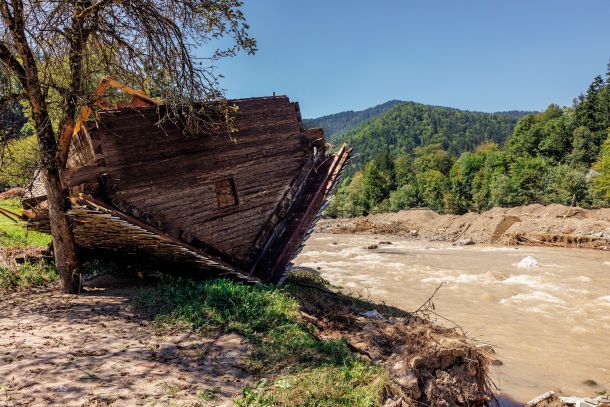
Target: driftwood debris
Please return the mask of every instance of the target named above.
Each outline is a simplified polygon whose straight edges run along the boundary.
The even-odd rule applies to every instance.
[[[590,248],[604,250],[610,250],[610,238],[604,236],[588,235],[546,233],[538,233],[534,234],[514,234],[508,238],[508,244],[517,245],[550,246],[557,247]]]
[[[210,270],[235,273],[265,281],[281,282],[291,260],[298,252],[318,217],[326,199],[334,190],[352,151],[345,145],[334,155],[328,152],[322,129],[304,129],[298,105],[284,96],[269,97],[229,100],[237,133],[229,135],[224,132],[188,135],[175,123],[159,121],[159,117],[167,112],[165,106],[138,103],[96,112],[96,120],[83,121],[69,140],[66,170],[62,170],[62,185],[70,191],[72,206],[68,213],[73,222],[77,245],[90,249],[117,251],[138,255],[155,256],[168,261],[184,260]],[[35,209],[27,212],[31,228],[42,230],[46,229],[45,210]],[[135,100],[145,100],[136,94]]]

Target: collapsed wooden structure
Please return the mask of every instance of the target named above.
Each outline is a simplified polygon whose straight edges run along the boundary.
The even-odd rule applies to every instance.
[[[124,253],[220,274],[236,274],[244,278],[281,283],[292,259],[299,251],[349,159],[351,150],[345,145],[337,153],[329,154],[321,128],[305,130],[298,106],[283,95],[248,99],[229,100],[235,132],[231,136],[225,131],[186,135],[181,126],[169,121],[159,121],[167,112],[166,107],[144,103],[98,111],[95,120],[83,121],[69,139],[66,169],[62,173],[62,183],[69,191],[71,206],[67,213],[72,221],[77,244],[82,248]],[[48,230],[48,215],[38,209],[29,212],[30,228]]]

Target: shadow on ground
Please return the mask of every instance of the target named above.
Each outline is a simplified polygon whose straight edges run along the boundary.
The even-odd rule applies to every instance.
[[[130,302],[142,283],[136,280],[126,281],[105,277],[96,279],[86,287],[86,292],[81,296],[62,295],[49,291],[22,292],[4,295],[0,304],[0,405],[58,405],[67,406],[88,404],[99,405],[131,405],[168,404],[174,401],[190,405],[231,405],[231,399],[248,383],[243,366],[248,354],[247,346],[239,336],[231,334],[203,338],[195,333],[180,331],[158,331],[148,316],[139,314],[131,308]]]

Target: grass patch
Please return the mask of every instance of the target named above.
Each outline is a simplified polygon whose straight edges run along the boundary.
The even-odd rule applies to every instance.
[[[24,222],[14,222],[7,218],[0,215],[0,246],[12,248],[15,247],[40,246],[47,246],[51,241],[51,236],[47,234],[25,229]],[[8,199],[0,201],[0,208],[8,210],[14,213],[20,213],[22,209],[21,205],[18,199]]]
[[[255,374],[276,377],[272,383],[262,379],[255,388],[246,388],[237,403],[242,406],[277,405],[355,405],[364,406],[381,404],[383,391],[390,379],[384,369],[361,360],[352,353],[344,341],[320,341],[313,334],[309,327],[299,321],[300,303],[284,289],[266,286],[251,286],[225,279],[198,282],[163,276],[158,287],[151,290],[142,290],[135,300],[135,306],[155,315],[161,325],[184,326],[205,332],[234,332],[246,338],[251,345],[252,350],[248,368]]]
[[[218,398],[218,397],[221,392],[221,388],[219,387],[215,387],[213,388],[209,388],[198,392],[197,395],[200,399],[206,402],[209,402],[214,400]]]
[[[42,261],[37,263],[31,263],[27,262],[20,264],[15,268],[4,267],[0,266],[0,290],[5,291],[11,291],[34,287],[41,287],[53,282],[57,281],[58,275],[53,264]]]
[[[288,405],[309,406],[381,406],[382,396],[391,379],[388,373],[384,368],[358,361],[344,366],[322,366],[314,368],[306,368],[294,374],[281,376],[270,384],[264,379],[260,381],[255,386],[244,388],[242,397],[236,400],[236,405],[245,407],[262,406],[284,406]]]

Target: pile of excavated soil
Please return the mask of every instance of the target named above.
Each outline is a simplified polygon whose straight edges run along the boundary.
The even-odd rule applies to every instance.
[[[467,240],[478,243],[521,244],[533,244],[586,247],[610,250],[610,208],[588,210],[580,208],[554,204],[546,206],[535,204],[512,208],[494,208],[482,213],[469,213],[462,215],[440,215],[428,209],[412,209],[395,213],[375,214],[364,217],[341,219],[325,219],[320,221],[317,226],[320,231],[336,233],[360,233],[393,234],[405,236],[415,236],[428,240],[437,240],[450,241]]]

